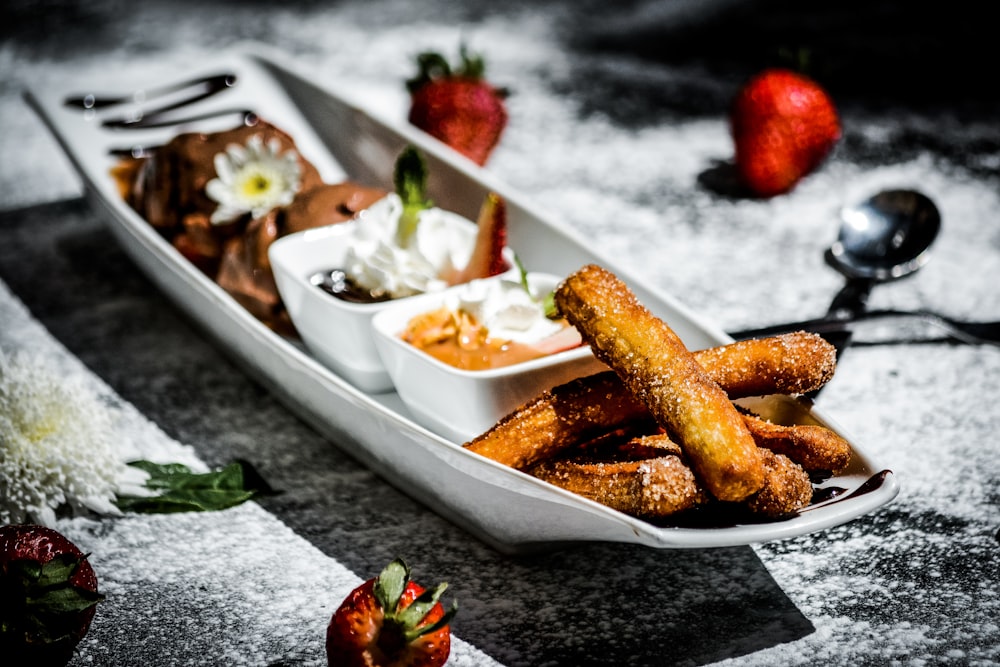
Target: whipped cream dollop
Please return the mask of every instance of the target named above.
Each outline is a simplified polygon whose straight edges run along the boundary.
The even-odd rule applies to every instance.
[[[359,214],[345,259],[343,270],[351,280],[361,288],[397,298],[444,289],[447,285],[447,276],[468,264],[474,246],[478,229],[475,223],[459,215],[437,208],[431,208],[420,212],[416,231],[405,247],[400,245],[397,238],[397,226],[404,206],[398,195],[391,193]]]
[[[521,283],[506,279],[482,279],[469,282],[451,294],[446,306],[454,310],[468,313],[489,332],[490,338],[529,344],[536,343],[557,333],[566,326],[564,322],[548,319],[542,300],[528,293]]]

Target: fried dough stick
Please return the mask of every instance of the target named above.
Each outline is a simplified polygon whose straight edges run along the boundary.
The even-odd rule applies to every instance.
[[[502,419],[488,431],[465,444],[466,448],[506,465],[523,470],[580,443],[602,436],[616,429],[623,429],[633,433],[649,434],[659,428],[646,407],[627,391],[613,371],[607,371],[574,380],[544,392]],[[757,446],[786,456],[809,472],[822,471],[838,472],[849,465],[852,453],[850,443],[828,428],[817,425],[778,425],[740,409],[744,422]]]
[[[649,448],[657,454],[648,458],[618,461],[585,461],[561,460],[545,461],[529,471],[533,476],[622,512],[639,517],[665,517],[690,508],[707,500],[707,496],[699,486],[693,473],[680,457],[680,448],[663,435],[639,437],[643,448]]]
[[[532,475],[547,482],[633,516],[649,518],[665,518],[709,501],[709,496],[703,490],[688,466],[683,461],[680,447],[663,434],[636,438],[623,445],[623,451],[641,454],[639,458],[632,460],[593,461],[570,459],[560,459],[544,462],[527,471]],[[740,504],[754,513],[773,518],[788,515],[808,505],[812,496],[812,487],[807,474],[796,464],[786,457],[769,451],[762,451],[765,474],[762,488]]]
[[[698,478],[715,498],[726,501],[741,501],[759,490],[764,482],[764,468],[761,454],[741,417],[726,394],[706,373],[680,339],[666,324],[642,305],[628,287],[612,273],[596,265],[587,265],[565,279],[555,291],[555,303],[560,311],[590,345],[596,357],[616,371],[631,394],[646,405],[658,423],[676,436]]]
[[[757,339],[749,339],[694,352],[697,362],[731,399],[772,394],[802,394],[819,389],[831,379],[836,367],[836,348],[819,335],[805,332],[796,332]]]
[[[606,371],[595,375],[576,379],[544,392],[504,417],[486,432],[464,445],[467,449],[514,468],[523,469],[546,459],[567,448],[633,422],[643,422],[647,428],[655,428],[655,423],[647,408],[627,391],[613,371]]]
[[[746,503],[751,512],[773,518],[788,515],[806,506],[811,502],[813,490],[808,474],[801,467],[786,456],[765,449],[761,450],[765,471],[764,482],[760,491],[749,498]]]
[[[566,447],[630,422],[652,420],[647,408],[630,394],[613,370],[572,381],[543,393],[501,420],[485,433],[465,445],[469,449],[510,466],[521,469],[548,458]],[[811,391],[820,387],[829,379],[829,371],[816,371],[812,363],[822,363],[835,348],[815,334],[792,333],[763,339],[748,340],[695,352],[695,359],[732,399],[749,396]],[[771,448],[768,443],[776,443],[775,448],[810,470],[836,470],[836,460],[829,457],[838,451],[849,459],[850,444],[826,429],[805,432],[799,427],[780,427],[761,420],[747,420],[757,445]],[[781,351],[795,349],[791,362]]]
[[[846,440],[828,428],[817,425],[798,424],[791,426],[776,424],[741,409],[746,424],[758,446],[779,454],[783,454],[809,472],[824,471],[836,473],[846,468],[850,462],[852,454],[851,446]]]

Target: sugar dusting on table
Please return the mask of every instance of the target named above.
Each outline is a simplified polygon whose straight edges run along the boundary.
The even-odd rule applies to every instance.
[[[105,596],[90,632],[80,645],[73,664],[111,664],[260,665],[280,663],[326,665],[323,649],[326,623],[338,604],[362,579],[314,547],[254,502],[224,511],[154,515],[130,515],[102,518],[75,517],[59,519],[54,526],[89,555]],[[0,280],[0,348],[11,354],[36,355],[56,367],[67,384],[97,397],[87,405],[106,412],[90,416],[103,422],[106,432],[121,449],[119,460],[143,459],[184,464],[195,470],[207,469],[191,447],[174,441],[117,395],[48,334]],[[455,636],[451,664],[472,666],[496,663]],[[187,619],[186,641],[179,645],[173,636],[178,619]]]
[[[626,131],[601,114],[584,114],[580,100],[552,93],[552,86],[566,83],[583,63],[571,61],[540,17],[526,11],[515,20],[483,19],[469,35],[461,26],[429,22],[366,29],[373,16],[357,5],[343,14],[273,17],[274,42],[314,69],[321,84],[342,84],[383,113],[401,116],[404,100],[400,84],[412,71],[400,44],[451,51],[462,35],[487,53],[492,78],[513,87],[510,128],[489,168],[613,258],[626,257],[632,274],[672,294],[724,328],[740,328],[821,315],[844,280],[823,264],[822,251],[835,236],[837,209],[887,187],[920,187],[935,199],[944,214],[944,229],[928,265],[915,277],[875,291],[873,307],[932,307],[960,317],[999,316],[1000,297],[993,287],[1000,272],[1000,232],[994,223],[1000,204],[998,181],[969,180],[922,154],[883,166],[863,168],[837,157],[787,196],[768,201],[723,201],[695,186],[700,172],[731,151],[724,119],[673,119]],[[819,402],[871,456],[895,471],[903,488],[897,501],[870,517],[808,537],[754,546],[770,575],[814,627],[806,636],[721,663],[747,665],[842,664],[841,654],[870,656],[873,663],[937,663],[943,655],[957,664],[995,664],[1000,651],[997,537],[1000,518],[995,487],[1000,474],[996,445],[982,436],[1000,432],[996,398],[964,378],[1000,375],[998,349],[937,345],[858,347],[849,350]],[[220,636],[209,648],[227,646],[227,662],[263,664],[269,656],[293,657],[331,609],[308,600],[286,620],[271,617],[269,605],[251,605],[273,590],[275,571],[257,581],[236,582],[230,572],[221,573],[237,590],[224,599],[204,572],[220,573],[219,553],[190,549],[159,554],[156,538],[182,540],[203,530],[220,531],[219,545],[233,547],[229,531],[260,519],[259,508],[249,506],[221,514],[101,523],[74,521],[66,529],[123,573],[103,579],[119,605],[149,576],[157,585],[153,609],[132,609],[152,638],[134,651],[157,651],[156,618],[176,616],[174,586],[184,573],[206,588],[206,608],[255,623],[268,620],[267,637],[280,637],[284,651],[260,638]],[[548,600],[523,609],[542,568],[507,564],[519,572],[502,586],[525,587],[507,598],[498,582],[469,578],[468,589],[495,592],[489,610],[505,617],[479,621],[500,635],[534,631],[542,642],[549,631],[542,622],[560,611]],[[739,593],[744,581],[720,581],[705,564],[715,553],[697,559],[671,553],[690,585],[671,593],[677,608],[706,607]],[[59,183],[49,165],[29,161],[0,165],[4,181],[14,189],[25,175],[44,181],[46,196],[75,192],[68,169]],[[277,560],[316,557],[292,535],[281,532],[260,546]],[[617,641],[623,656],[644,640],[631,607],[605,623],[623,630]],[[323,573],[313,580],[293,565],[290,581],[344,594],[356,576]],[[892,132],[878,121],[850,118],[851,128],[876,146],[891,148]],[[14,131],[4,137],[16,155],[52,155],[51,146],[23,145],[34,133]],[[644,573],[609,546],[605,562],[641,583]],[[217,44],[212,28],[186,24],[187,43]],[[165,573],[156,575],[128,554],[166,557]],[[81,662],[102,662],[105,643],[86,639]],[[550,631],[580,637],[595,627],[564,620]],[[108,56],[78,62],[75,75],[100,72]],[[25,78],[46,73],[39,65],[18,61],[9,68]],[[959,614],[983,620],[957,629],[948,621]],[[34,122],[12,112],[17,131]],[[689,619],[670,617],[671,606],[662,621],[683,626]],[[480,664],[465,654],[454,657],[453,664]],[[630,592],[637,598],[660,599],[645,589]],[[184,53],[193,63],[208,53],[192,50]],[[545,562],[557,564],[575,559],[568,553]],[[96,552],[104,545],[118,545],[105,557]],[[194,624],[212,621],[192,610]],[[143,72],[149,61],[127,64]],[[584,601],[595,592],[573,591]],[[525,665],[533,656],[513,655]]]

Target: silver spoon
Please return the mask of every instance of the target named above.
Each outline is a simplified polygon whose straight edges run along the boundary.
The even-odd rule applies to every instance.
[[[847,282],[833,300],[825,316],[820,318],[730,333],[735,339],[742,339],[803,330],[824,334],[841,352],[851,341],[851,324],[861,321],[892,318],[916,319],[935,326],[951,338],[968,343],[1000,344],[1000,322],[973,323],[957,321],[928,311],[868,310],[866,306],[869,294],[876,284],[896,280],[911,275],[928,262],[930,248],[940,231],[941,215],[934,202],[921,193],[911,190],[887,190],[876,194],[858,205],[842,209],[841,226],[837,240],[825,253],[827,263],[846,277]]]
[[[872,288],[878,283],[897,280],[910,275],[926,264],[929,258],[929,249],[940,231],[941,216],[934,202],[921,193],[911,190],[887,190],[876,194],[858,205],[841,210],[841,225],[838,238],[825,254],[826,262],[848,279],[846,284],[831,303],[828,315],[843,319],[857,315],[865,310],[865,305]]]

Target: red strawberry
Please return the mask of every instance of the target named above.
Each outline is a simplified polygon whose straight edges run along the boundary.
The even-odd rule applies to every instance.
[[[368,580],[351,592],[332,616],[327,629],[326,647],[328,663],[331,667],[438,667],[446,662],[450,653],[450,628],[448,624],[456,611],[455,605],[446,613],[438,600],[448,584],[440,584],[429,592],[410,580],[410,568],[400,559],[395,559],[376,578]]]
[[[484,79],[484,60],[477,56],[470,56],[463,45],[460,52],[462,61],[460,66],[454,70],[439,53],[421,53],[417,59],[419,74],[406,82],[411,98],[409,122],[447,144],[478,164],[483,165],[498,142],[508,120],[504,99],[507,94],[505,90],[494,87]]]
[[[841,126],[835,106],[826,91],[814,81],[800,74],[784,69],[767,69],[750,79],[735,97],[730,114],[731,130],[735,145],[735,165],[744,183],[758,196],[768,197],[787,192],[822,163],[841,136]]]
[[[72,657],[73,649],[87,632],[96,610],[95,605],[104,597],[97,592],[97,578],[85,555],[63,535],[53,529],[36,525],[6,525],[0,528],[0,654],[12,664],[63,665]]]
[[[498,195],[491,192],[486,197],[479,212],[477,237],[470,259],[464,268],[448,278],[448,283],[453,285],[501,274],[510,268],[503,254],[507,239],[507,218],[505,201]]]

